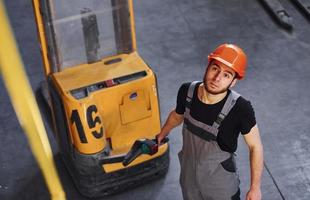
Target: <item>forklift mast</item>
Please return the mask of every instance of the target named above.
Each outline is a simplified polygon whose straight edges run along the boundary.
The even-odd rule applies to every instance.
[[[64,70],[64,69],[87,63],[93,63],[108,57],[123,54],[128,54],[136,50],[136,41],[135,37],[132,0],[93,0],[89,1],[73,0],[60,1],[54,0],[33,0],[41,45],[42,53],[44,61],[46,75]]]

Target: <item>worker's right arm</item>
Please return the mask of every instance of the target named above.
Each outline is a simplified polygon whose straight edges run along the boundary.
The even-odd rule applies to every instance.
[[[174,110],[172,111],[171,111],[165,123],[157,137],[158,144],[160,144],[161,140],[167,136],[171,130],[182,123],[184,118],[183,114],[179,114]]]

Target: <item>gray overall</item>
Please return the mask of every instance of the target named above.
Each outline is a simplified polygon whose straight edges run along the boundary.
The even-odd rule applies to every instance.
[[[235,154],[227,152],[221,150],[216,140],[219,126],[234,105],[240,95],[232,90],[229,95],[216,121],[210,126],[194,119],[190,114],[191,103],[196,83],[198,82],[192,82],[189,88],[187,95],[182,134],[183,134],[183,145],[182,149],[178,154],[181,166],[180,183],[182,190],[184,200],[224,200],[239,199],[239,186],[240,182],[235,162]]]

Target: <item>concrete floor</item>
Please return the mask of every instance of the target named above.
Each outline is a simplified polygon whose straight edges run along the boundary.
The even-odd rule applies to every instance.
[[[294,28],[293,32],[288,32],[280,28],[263,8],[259,1],[237,0],[145,0],[139,1],[135,0],[135,11],[138,46],[141,55],[157,74],[158,78],[161,112],[162,120],[166,119],[168,112],[175,107],[176,96],[179,86],[184,82],[195,80],[201,80],[205,68],[207,54],[218,45],[225,42],[238,44],[247,52],[249,60],[249,66],[245,80],[241,81],[235,89],[245,97],[251,101],[255,108],[257,121],[261,132],[265,155],[265,167],[262,183],[263,200],[310,200],[310,108],[310,91],[308,87],[310,79],[310,22],[290,0],[281,1],[293,18]],[[0,80],[0,199],[49,199],[49,195],[40,171],[32,155],[25,137],[17,120],[1,77]],[[19,47],[33,90],[37,89],[43,77],[43,70],[38,43],[31,1],[17,0],[12,1],[4,0],[7,8]],[[134,189],[104,199],[136,199],[143,200],[182,199],[180,188],[178,183],[179,169],[177,154],[181,147],[181,139],[180,128],[176,128],[170,135],[171,153],[171,163],[169,171],[166,177]],[[48,135],[53,149],[58,170],[68,199],[86,199],[78,193],[57,154],[57,146],[49,127],[47,126]],[[248,188],[249,182],[249,166],[247,150],[241,137],[239,148],[239,165],[243,198]]]

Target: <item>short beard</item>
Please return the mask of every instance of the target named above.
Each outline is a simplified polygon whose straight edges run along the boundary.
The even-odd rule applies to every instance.
[[[233,82],[234,78],[231,83],[225,88],[219,91],[212,91],[208,89],[207,83],[208,82],[204,81],[204,87],[206,91],[210,94],[215,95],[222,94],[226,92],[227,92],[227,91],[230,87]]]

